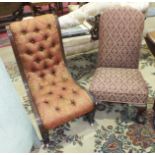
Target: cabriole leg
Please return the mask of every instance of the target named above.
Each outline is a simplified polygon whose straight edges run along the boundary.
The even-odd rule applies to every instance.
[[[94,107],[93,111],[90,112],[86,114],[83,118],[84,121],[88,121],[92,127],[95,121],[94,118],[95,116],[96,108]]]
[[[136,118],[136,122],[141,124],[145,124],[146,118],[146,114],[147,106],[143,107],[137,107],[137,113]]]
[[[91,126],[93,126],[93,125],[95,121],[94,119],[96,110],[95,107],[92,112],[88,113],[86,117],[87,117],[87,119]]]

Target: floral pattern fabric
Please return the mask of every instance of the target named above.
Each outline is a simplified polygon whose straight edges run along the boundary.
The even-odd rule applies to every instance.
[[[83,117],[79,118],[67,123],[60,127],[50,131],[50,145],[46,148],[41,148],[38,150],[33,150],[33,152],[46,152],[44,153],[51,152],[79,152],[77,153],[84,152],[82,153],[89,152],[135,152],[139,153],[144,152],[155,152],[155,134],[152,125],[153,112],[152,110],[153,102],[153,98],[155,98],[155,59],[145,45],[141,49],[139,68],[145,79],[147,83],[149,90],[149,97],[147,103],[147,112],[146,119],[147,121],[145,125],[140,125],[134,122],[136,113],[136,109],[132,106],[128,106],[127,104],[105,104],[105,108],[104,111],[97,111],[95,117],[95,123],[93,127],[89,126],[88,122],[83,121]],[[80,55],[72,58],[67,58],[68,66],[74,78],[83,86],[88,90],[90,82],[95,71],[96,64],[97,58],[97,49],[96,52],[89,54],[90,53]],[[17,66],[14,56],[10,47],[6,47],[1,49],[0,56],[4,58],[4,62],[12,80],[14,85],[18,92],[24,105],[31,120],[35,127],[35,121],[33,113],[29,99],[26,94]]]

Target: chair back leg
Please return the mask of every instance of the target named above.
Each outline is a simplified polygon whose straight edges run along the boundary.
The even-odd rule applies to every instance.
[[[135,118],[137,123],[141,124],[145,124],[146,120],[146,114],[147,106],[143,107],[137,107],[137,111],[136,118]]]

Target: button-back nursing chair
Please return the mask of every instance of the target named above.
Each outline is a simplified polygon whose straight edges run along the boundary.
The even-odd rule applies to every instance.
[[[98,63],[97,68],[92,79],[91,84],[89,89],[91,93],[95,98],[97,103],[101,103],[99,102],[102,101],[117,103],[126,103],[131,104],[139,108],[138,109],[136,120],[140,123],[144,123],[144,117],[144,113],[146,109],[146,104],[147,100],[148,92],[147,86],[138,68],[140,47],[141,45],[141,40],[144,24],[144,18],[143,14],[139,11],[131,8],[121,7],[116,8],[106,9],[102,14],[100,18],[99,33],[99,46]]]
[[[85,114],[90,122],[93,122],[93,116],[91,112],[93,110],[94,106],[91,96],[74,81],[71,75],[67,69],[64,58],[63,47],[60,33],[60,29],[58,24],[57,19],[54,15],[49,15],[47,14],[22,21],[14,22],[8,27],[8,31],[14,51],[19,68],[23,78],[26,89],[32,101],[33,108],[37,118],[43,139],[46,144],[49,142],[48,134],[48,130],[55,128],[73,119]]]

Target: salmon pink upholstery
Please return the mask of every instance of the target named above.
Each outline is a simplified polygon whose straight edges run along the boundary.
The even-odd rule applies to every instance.
[[[58,27],[56,17],[53,15],[42,15],[35,18],[13,23],[10,25],[10,29],[13,35],[14,40],[16,45],[18,58],[20,59],[24,70],[33,99],[41,117],[42,121],[46,129],[54,128],[68,121],[85,114],[89,112],[93,109],[93,104],[91,99],[87,92],[75,83],[67,69],[63,59],[61,39],[58,31]]]
[[[143,31],[144,23],[144,19],[143,15],[140,11],[130,8],[125,8],[121,7],[119,8],[113,8],[105,10],[100,18],[99,49],[98,62],[98,67],[95,72],[90,85],[90,92],[94,95],[97,100],[112,102],[128,103],[138,105],[142,105],[142,106],[146,105],[147,98],[148,94],[148,89],[146,83],[143,78],[138,68],[139,55],[141,39],[141,35]]]

